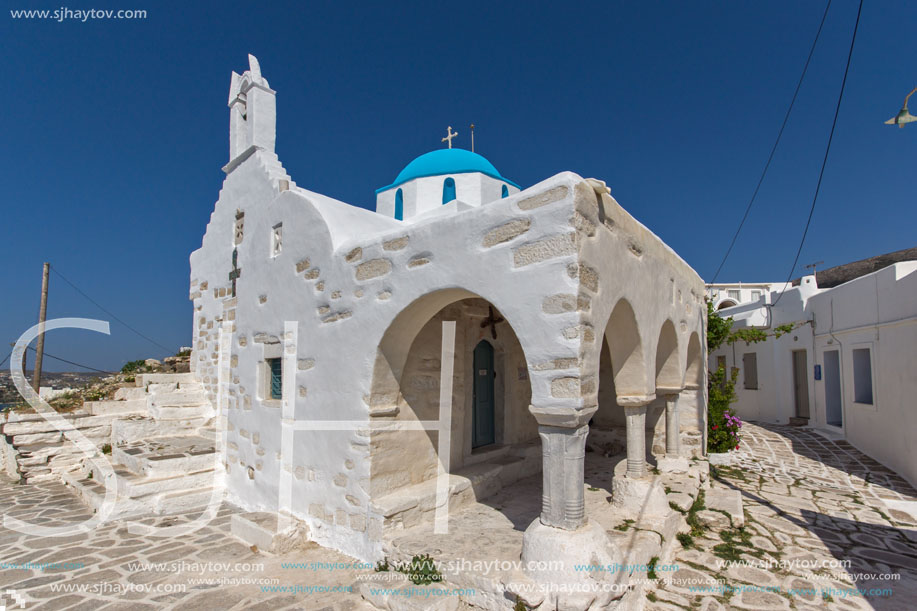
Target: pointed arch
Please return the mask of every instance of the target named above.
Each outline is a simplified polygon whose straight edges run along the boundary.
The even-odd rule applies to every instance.
[[[655,370],[656,376],[655,383],[657,388],[672,389],[681,388],[682,376],[682,368],[679,362],[678,340],[674,325],[671,320],[666,320],[661,327],[657,342],[655,358]]]
[[[698,333],[693,331],[689,339],[687,350],[684,386],[691,389],[701,388],[704,383],[703,379],[704,375],[704,356]]]
[[[629,302],[622,298],[615,306],[606,327],[605,334],[609,348],[616,393],[618,397],[647,394],[647,371],[639,329],[634,311]]]

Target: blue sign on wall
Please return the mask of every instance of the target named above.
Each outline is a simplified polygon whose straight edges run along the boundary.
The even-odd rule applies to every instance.
[[[822,367],[820,364],[816,364],[815,366],[814,364],[814,379],[817,381],[822,379]]]

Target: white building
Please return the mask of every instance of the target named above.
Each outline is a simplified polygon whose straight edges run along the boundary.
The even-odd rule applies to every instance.
[[[716,283],[706,284],[706,296],[713,304],[715,310],[731,307],[742,304],[759,302],[763,298],[767,304],[771,293],[781,288],[783,283],[740,283]]]
[[[814,276],[805,276],[797,286],[789,287],[774,307],[778,292],[773,293],[762,302],[723,309],[719,315],[735,319],[734,328],[753,327],[772,332],[777,326],[792,323],[798,326],[787,335],[758,344],[723,346],[709,356],[711,369],[723,365],[740,368],[735,409],[742,419],[785,424],[796,418],[830,434],[843,436],[852,444],[917,484],[917,448],[910,439],[917,426],[917,412],[912,407],[917,391],[917,261],[904,261],[853,279],[832,288],[819,289]]]
[[[605,546],[605,531],[585,519],[583,462],[587,432],[620,430],[627,440],[629,491],[656,481],[645,460],[657,434],[667,439],[660,456],[698,455],[705,422],[704,285],[699,276],[672,250],[619,206],[603,182],[564,171],[522,191],[480,155],[459,149],[436,150],[410,162],[392,184],[378,191],[376,212],[358,208],[295,185],[275,154],[275,94],[252,57],[249,71],[232,79],[230,156],[225,180],[200,249],[191,254],[191,295],[194,305],[193,371],[226,415],[228,498],[249,510],[280,510],[308,523],[311,539],[361,559],[379,560],[387,532],[432,519],[438,466],[476,481],[473,490],[449,489],[454,505],[470,494],[473,500],[532,473],[544,472],[543,499],[532,499],[543,511],[526,533],[526,549],[535,554],[550,553],[559,533],[582,536],[586,546]],[[452,389],[449,439],[416,423],[441,420],[450,395],[441,396],[444,322],[455,322]],[[449,441],[448,462],[438,451]],[[316,431],[314,422],[338,422]]]

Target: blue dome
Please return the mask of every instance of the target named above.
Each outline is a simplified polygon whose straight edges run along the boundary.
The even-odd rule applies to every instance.
[[[417,157],[404,167],[391,185],[378,189],[376,193],[387,190],[409,181],[417,178],[474,172],[479,172],[497,180],[500,180],[519,188],[515,183],[504,178],[490,162],[482,156],[467,150],[454,148],[436,150]]]

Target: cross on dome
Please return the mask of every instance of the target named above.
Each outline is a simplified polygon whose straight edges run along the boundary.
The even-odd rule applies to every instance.
[[[451,149],[452,147],[452,139],[458,135],[458,132],[452,132],[452,127],[448,125],[447,132],[447,137],[442,138],[441,142],[448,142],[448,148]]]

